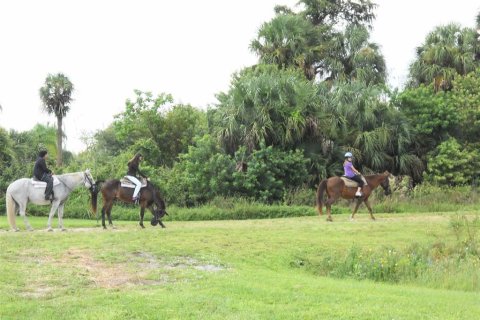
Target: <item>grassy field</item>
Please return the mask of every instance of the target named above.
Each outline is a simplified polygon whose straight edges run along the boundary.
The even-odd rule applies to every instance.
[[[150,227],[140,230],[135,222],[117,222],[117,230],[102,230],[94,220],[65,220],[66,231],[45,232],[47,217],[29,218],[36,231],[7,232],[6,216],[0,217],[0,319],[476,319],[480,313],[480,265],[478,257],[469,253],[458,255],[458,250],[471,250],[470,244],[454,229],[455,213],[444,214],[378,214],[375,222],[370,221],[366,214],[360,214],[354,222],[348,221],[348,215],[336,215],[334,223],[327,223],[324,217],[308,217],[256,220],[184,222],[166,221],[167,229]],[[377,271],[371,277],[365,265]],[[426,259],[415,258],[421,251]],[[24,222],[17,218],[17,223],[21,228]],[[376,274],[382,281],[373,280]]]

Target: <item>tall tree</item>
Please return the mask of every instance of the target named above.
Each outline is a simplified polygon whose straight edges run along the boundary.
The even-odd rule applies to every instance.
[[[163,93],[156,97],[150,92],[135,90],[136,98],[133,100],[127,99],[125,112],[116,116],[113,125],[114,136],[107,133],[102,137],[109,139],[116,138],[119,143],[113,144],[122,147],[122,152],[129,149],[133,152],[141,151],[144,156],[152,165],[159,166],[163,165],[172,166],[180,153],[186,152],[196,136],[205,134],[207,129],[206,113],[189,105],[173,105],[174,100],[171,95]]]
[[[416,87],[422,84],[429,84],[433,83],[436,91],[440,90],[450,90],[452,87],[452,82],[457,75],[463,76],[474,70],[480,66],[480,45],[476,31],[472,28],[462,28],[456,24],[450,24],[445,26],[440,26],[436,28],[430,33],[427,36],[424,44],[417,48],[416,58],[410,67],[409,78],[409,86]]]
[[[317,78],[330,80],[341,79],[363,79],[369,82],[378,83],[384,83],[386,70],[384,59],[377,45],[368,41],[370,24],[374,17],[373,10],[376,6],[368,0],[355,1],[345,0],[302,0],[303,10],[297,13],[288,8],[283,6],[275,8],[276,16],[270,21],[262,25],[255,40],[250,45],[251,50],[257,54],[261,63],[272,63],[282,68],[294,67],[302,69],[307,79],[312,80]]]
[[[306,80],[298,70],[279,70],[275,65],[259,65],[252,69],[246,69],[234,77],[229,92],[218,95],[219,103],[218,108],[210,111],[210,119],[214,126],[215,134],[229,153],[233,154],[241,146],[246,146],[249,152],[258,148],[263,141],[268,146],[277,146],[288,149],[296,147],[307,139],[314,138],[318,141],[327,136],[332,130],[332,124],[334,120],[323,113],[320,107],[320,101],[322,97],[313,83]]]
[[[367,85],[362,81],[352,81],[344,83],[338,81],[330,92],[332,104],[344,125],[344,129],[336,140],[336,143],[342,146],[344,150],[353,150],[356,157],[362,167],[378,172],[386,169],[395,174],[403,174],[410,175],[418,180],[424,168],[420,160],[416,155],[414,146],[415,140],[414,128],[408,123],[408,119],[404,116],[391,104],[387,102],[387,93],[384,86]]]
[[[70,104],[72,100],[71,94],[72,95],[74,88],[72,83],[66,76],[61,73],[55,75],[49,74],[46,79],[43,87],[41,87],[39,92],[43,105],[45,111],[49,114],[54,114],[57,119],[57,165],[62,167],[63,161],[63,148],[62,144],[63,140],[63,120],[70,108]]]

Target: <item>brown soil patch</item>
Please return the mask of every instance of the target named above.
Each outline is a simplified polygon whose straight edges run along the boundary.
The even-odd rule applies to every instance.
[[[70,249],[57,261],[54,263],[67,267],[79,270],[80,274],[90,280],[95,286],[103,288],[114,288],[127,285],[136,285],[145,284],[144,278],[146,277],[149,271],[153,269],[148,267],[149,264],[145,264],[138,268],[138,270],[130,270],[128,263],[114,263],[116,264],[107,263],[94,259],[90,253],[86,251],[77,249]]]

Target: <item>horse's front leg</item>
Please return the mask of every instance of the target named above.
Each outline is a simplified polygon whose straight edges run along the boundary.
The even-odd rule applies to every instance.
[[[47,224],[47,230],[49,231],[53,231],[52,226],[51,228],[52,219],[55,213],[58,208],[60,203],[58,200],[54,200],[52,203],[51,209],[49,215],[48,221]]]
[[[101,213],[102,211],[101,215],[102,225],[103,229],[106,229],[105,220],[106,207],[105,204],[102,208]]]
[[[140,214],[140,221],[139,225],[143,228],[145,228],[143,222],[144,218],[145,208],[143,207],[141,207]]]
[[[365,201],[364,201],[366,206],[367,206],[368,209],[372,220],[375,220],[375,217],[373,215],[373,211],[368,200],[369,199],[365,199]]]
[[[358,209],[360,205],[364,200],[365,199],[359,198],[356,203],[351,215],[350,220],[353,220],[354,218],[354,216]]]
[[[166,228],[162,221],[160,220],[158,220],[159,223],[162,228]]]

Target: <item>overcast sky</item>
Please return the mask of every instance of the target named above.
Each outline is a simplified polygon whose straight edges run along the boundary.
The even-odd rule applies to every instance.
[[[71,80],[75,87],[71,109],[64,121],[67,136],[66,149],[79,153],[85,147],[80,140],[81,136],[106,128],[112,121],[114,115],[123,112],[125,99],[134,97],[133,90],[171,93],[176,101],[203,108],[216,102],[215,94],[228,89],[231,74],[257,62],[257,57],[250,52],[249,44],[255,37],[260,25],[274,17],[273,9],[276,4],[294,5],[297,1],[287,0],[177,0],[173,1],[147,0],[123,1],[16,0],[0,2],[0,104],[4,108],[0,113],[0,126],[19,131],[29,130],[37,123],[56,123],[55,117],[41,112],[41,103],[38,92],[48,74],[62,72]],[[478,1],[466,0],[449,1],[445,0],[378,0],[372,40],[380,45],[386,59],[391,85],[398,86],[405,82],[408,66],[414,56],[415,47],[420,45],[435,26],[455,22],[465,27],[473,27],[480,8]]]

